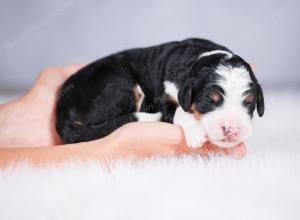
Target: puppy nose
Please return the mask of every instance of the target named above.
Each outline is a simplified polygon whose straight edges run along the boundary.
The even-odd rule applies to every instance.
[[[222,130],[225,137],[232,138],[236,137],[239,133],[239,128],[235,128],[231,127],[222,126]]]

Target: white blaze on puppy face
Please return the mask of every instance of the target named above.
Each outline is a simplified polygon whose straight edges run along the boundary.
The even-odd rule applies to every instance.
[[[243,101],[245,97],[244,92],[250,89],[249,84],[251,80],[249,73],[244,67],[233,67],[220,65],[215,72],[221,77],[216,83],[224,90],[224,101],[222,105],[214,110],[203,115],[202,118],[203,127],[207,133],[209,140],[213,143],[218,145],[222,147],[230,147],[234,146],[239,143],[244,141],[250,134],[252,130],[252,122],[247,110],[243,105]],[[224,135],[224,129],[230,128],[236,135],[228,141]]]

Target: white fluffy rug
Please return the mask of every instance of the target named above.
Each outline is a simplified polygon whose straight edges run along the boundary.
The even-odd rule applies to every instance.
[[[153,159],[137,164],[120,163],[108,172],[98,164],[91,162],[87,164],[72,162],[57,167],[53,166],[39,169],[32,169],[25,164],[21,164],[15,168],[0,171],[0,219],[73,219],[123,219],[144,219],[198,219],[256,219],[300,219],[300,121],[298,117],[300,106],[300,96],[288,92],[284,94],[266,94],[266,114],[261,120],[256,116],[254,133],[247,144],[248,153],[244,159],[240,161],[224,158],[215,158],[206,162],[199,158],[185,157],[181,159]]]

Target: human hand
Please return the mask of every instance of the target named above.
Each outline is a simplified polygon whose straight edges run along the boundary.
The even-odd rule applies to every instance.
[[[0,106],[0,147],[17,147],[40,146],[50,146],[60,144],[61,142],[55,130],[55,106],[57,94],[58,91],[63,82],[71,75],[84,66],[82,65],[69,65],[64,67],[53,67],[45,69],[41,72],[33,86],[27,94],[20,98],[12,102]]]
[[[71,65],[64,67],[55,67],[46,69],[42,71],[31,90],[23,97],[13,102],[0,107],[0,147],[6,147],[51,146],[61,144],[61,141],[55,130],[55,107],[58,90],[64,81],[71,75],[84,66],[82,65]],[[219,148],[209,143],[205,143],[201,148],[194,149],[186,147],[185,139],[181,127],[171,124],[158,122],[154,123],[136,123],[127,124],[118,129],[108,136],[105,140],[109,140],[106,145],[112,146],[112,152],[123,155],[129,155],[132,153],[140,157],[145,157],[157,155],[170,155],[182,153],[191,153],[200,154],[205,157],[211,154],[217,154],[242,158],[246,152],[243,144],[233,148],[227,149]],[[94,147],[94,143],[97,145],[101,143],[96,141],[91,144],[87,143],[88,146]]]
[[[202,147],[196,148],[191,148],[187,146],[183,130],[180,126],[168,123],[160,122],[133,122],[125,125],[118,129],[107,137],[108,139],[109,137],[111,144],[115,139],[117,143],[113,145],[112,151],[117,153],[121,157],[132,154],[138,158],[142,158],[160,155],[196,154],[208,158],[213,155],[225,156],[237,159],[242,159],[246,153],[246,148],[243,143],[231,148],[221,148],[212,144],[209,142],[204,143]]]

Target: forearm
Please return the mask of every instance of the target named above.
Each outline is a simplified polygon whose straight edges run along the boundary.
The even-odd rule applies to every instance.
[[[48,163],[53,163],[55,164],[75,159],[80,161],[89,160],[96,160],[106,164],[113,160],[128,159],[140,159],[160,155],[172,155],[176,153],[182,153],[186,148],[182,147],[181,129],[179,127],[165,123],[132,123],[124,126],[115,131],[107,137],[93,141],[74,144],[42,147],[10,148],[0,148],[0,168],[8,165],[12,163],[16,163],[25,160],[34,165],[35,166],[39,166]],[[157,130],[165,130],[165,132],[157,132],[158,137],[153,139],[153,133]],[[138,138],[137,134],[138,130],[140,133]]]
[[[24,129],[24,124],[25,120],[24,117],[20,117],[21,115],[25,113],[24,108],[19,99],[3,104],[0,105],[0,147],[13,147],[24,141],[24,138],[26,134],[26,131],[22,129]],[[28,118],[27,116],[26,121]],[[17,124],[18,126],[15,125]]]
[[[42,166],[49,163],[56,164],[72,160],[82,161],[89,160],[96,160],[105,163],[112,159],[119,159],[121,155],[114,152],[115,147],[113,142],[108,142],[104,139],[83,143],[62,145],[45,147],[37,147],[15,148],[4,148],[0,149],[0,168],[3,168],[9,165],[19,163],[17,162],[25,161],[35,166]]]
[[[160,155],[168,155],[192,153],[199,154],[203,156],[207,156],[211,153],[223,154],[228,156],[240,150],[241,148],[244,153],[244,144],[238,148],[228,149],[222,149],[207,143],[200,148],[195,149],[186,147],[183,131],[179,126],[161,122],[155,123],[140,122],[138,123],[130,123],[123,126],[104,138],[93,141],[75,144],[61,145],[56,146],[40,147],[16,148],[0,149],[0,169],[12,163],[16,163],[25,160],[35,166],[40,166],[50,162],[55,164],[72,160],[82,161],[89,160],[96,160],[104,164],[107,164],[113,160],[128,159],[140,159]]]

